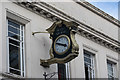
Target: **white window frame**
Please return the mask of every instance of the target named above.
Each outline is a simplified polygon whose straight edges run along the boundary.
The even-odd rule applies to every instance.
[[[68,62],[69,63],[65,63],[66,71],[66,77],[67,79],[65,80],[69,80],[70,78],[70,63]]]
[[[86,58],[89,58],[91,60],[91,64],[87,62],[85,62],[85,60],[84,60],[84,66],[85,66],[85,64],[90,64],[89,66],[88,66],[89,68],[88,68],[88,71],[89,73],[88,73],[88,76],[90,79],[94,80],[95,77],[95,55],[94,54],[92,54],[92,52],[89,51],[84,49],[83,51],[84,52],[84,58],[86,57]],[[86,53],[90,55],[90,57],[85,56],[85,51],[87,51],[88,53]],[[90,72],[92,74],[92,76],[90,76]],[[92,70],[89,70],[92,69]],[[90,66],[91,65],[91,66]],[[92,72],[91,71],[92,71]]]
[[[14,74],[14,75],[17,75],[17,74],[15,74],[10,72],[10,69],[16,70],[16,71],[20,71],[20,75],[18,75],[24,77],[25,76],[25,47],[24,46],[26,45],[24,44],[24,25],[21,24],[19,23],[18,23],[19,21],[18,22],[8,18],[7,18],[7,53],[8,53],[8,73]],[[9,45],[10,43],[9,43],[9,39],[15,40],[14,41],[17,41],[20,42],[20,46],[16,46],[16,47],[19,47],[20,48],[20,68],[21,70],[15,69],[10,67],[10,64],[9,64]],[[10,32],[8,31],[8,20],[12,21],[13,22],[20,25],[20,36],[22,36],[22,34],[21,34],[21,27],[23,27],[23,30],[22,31],[23,31],[23,40],[21,40],[22,38],[20,38],[20,40],[18,40],[8,36],[8,32]],[[22,43],[23,43],[23,47],[22,47]],[[23,53],[22,53],[22,49],[23,49]],[[11,27],[15,28],[14,26]],[[17,35],[17,34],[16,35]],[[21,41],[22,41],[22,42]],[[15,46],[15,45],[14,45]]]
[[[116,76],[116,71],[115,67],[116,69],[116,64],[113,62],[109,60],[107,60],[107,66],[108,78],[111,80],[111,78],[109,78],[109,74],[112,78],[113,77],[114,80]],[[109,64],[113,65],[111,66],[113,70],[112,74],[109,73],[108,68],[108,64]]]

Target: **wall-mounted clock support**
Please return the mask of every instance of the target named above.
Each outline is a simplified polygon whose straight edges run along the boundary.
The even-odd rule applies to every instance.
[[[40,33],[47,33],[49,32],[44,32],[38,31],[40,32],[32,32],[32,36],[33,35]]]
[[[76,29],[77,31],[78,24],[74,22],[60,21],[56,21],[58,22],[53,23],[53,25],[49,28],[46,30],[50,35],[50,39],[52,39],[52,43],[51,47],[49,51],[50,57],[50,59],[44,60],[45,59],[40,59],[40,65],[44,67],[49,67],[49,65],[56,63],[66,63],[70,61],[76,57],[78,56],[79,52],[79,47],[75,39]]]
[[[49,80],[54,76],[56,76],[54,75],[59,73],[57,72],[55,72],[47,74],[45,71],[43,75],[45,80]]]

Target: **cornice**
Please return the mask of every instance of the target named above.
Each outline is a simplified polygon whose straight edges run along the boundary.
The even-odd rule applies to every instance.
[[[33,12],[45,18],[46,19],[50,20],[51,21],[59,21],[60,17],[59,19],[58,17],[54,15],[49,12],[48,12],[45,10],[35,5],[33,4],[35,3],[25,2],[13,2],[16,4],[20,6],[26,8],[24,9],[28,9],[28,10]]]
[[[81,28],[78,28],[77,32],[78,31],[77,33],[86,38],[93,41],[94,42],[100,44],[100,45],[112,50],[116,52],[120,53],[120,45],[119,47],[120,43],[116,44],[113,43],[103,39],[103,38],[100,37],[94,34],[90,33],[87,31]]]
[[[118,26],[119,28],[120,26],[120,21],[111,16],[98,8],[88,2],[83,0],[84,1],[79,1],[79,2],[75,0],[72,1],[74,1],[78,4],[81,5],[86,8],[98,15],[105,19]]]
[[[65,19],[63,20],[73,21],[78,24],[79,24],[79,26],[76,30],[75,28],[75,31],[82,36],[87,38],[88,39],[93,41],[101,45],[110,49],[119,53],[120,53],[120,42],[117,41],[102,33],[98,31],[83,23],[68,15],[61,11],[60,11],[53,7],[47,4],[42,2],[43,3],[39,3],[39,6],[35,5],[37,3],[22,2],[14,2],[18,5],[24,7],[24,8],[29,10],[49,20],[53,22],[56,21],[62,20]],[[44,6],[44,10],[43,8]]]

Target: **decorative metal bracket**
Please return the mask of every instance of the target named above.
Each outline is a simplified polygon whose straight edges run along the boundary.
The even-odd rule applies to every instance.
[[[55,72],[47,74],[45,71],[43,75],[45,79],[46,80],[47,80],[51,79],[54,75],[58,73],[59,72]],[[50,76],[48,79],[47,76]]]
[[[64,63],[68,62],[73,58],[77,57],[79,55],[75,53],[74,53],[72,54],[71,54],[66,57],[61,59],[55,58],[51,58],[46,60],[40,59],[40,65],[44,67],[48,67],[52,64],[57,63]]]
[[[32,34],[33,36],[38,33],[49,33],[47,32],[42,32],[38,31],[40,32],[32,32]]]

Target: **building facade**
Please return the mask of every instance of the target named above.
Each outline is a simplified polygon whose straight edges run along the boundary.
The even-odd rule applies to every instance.
[[[4,1],[1,1],[0,4],[0,68],[1,78],[43,78],[46,76],[43,76],[44,72],[51,75],[48,76],[55,75],[51,77],[54,78],[66,78],[69,80],[69,78],[85,78],[86,80],[97,78],[110,78],[114,79],[115,78],[120,79],[120,63],[119,58],[120,60],[119,31],[120,25],[118,20],[117,20],[111,16],[97,8],[91,4],[85,1],[77,2],[73,0],[69,0],[68,2],[34,2],[28,1],[24,2],[16,1],[15,2],[8,0]],[[52,42],[48,33],[44,33],[48,27],[49,28],[54,22],[61,20],[70,21],[76,22],[75,23],[79,24],[78,28],[76,32],[75,38],[79,46],[79,53],[78,57],[67,63],[63,64],[53,64],[49,66],[51,67],[46,68],[40,65],[40,59],[49,59],[50,57],[49,52]],[[32,35],[33,32],[40,32],[42,33]]]

